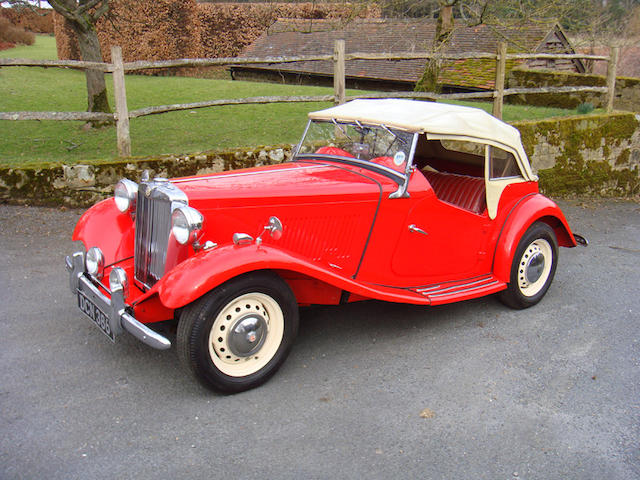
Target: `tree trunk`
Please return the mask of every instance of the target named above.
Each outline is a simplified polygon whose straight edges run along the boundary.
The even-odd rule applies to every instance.
[[[108,101],[104,72],[97,70],[85,69],[88,100],[88,112],[111,112]],[[103,60],[100,44],[93,24],[85,30],[78,27],[72,23],[77,39],[82,60],[87,61],[102,62]]]
[[[441,44],[447,41],[450,34],[452,33],[454,25],[453,14],[453,4],[451,5],[443,5],[440,10],[436,28],[436,33],[435,38],[436,48]]]
[[[441,51],[441,47],[447,42],[454,29],[453,6],[458,2],[454,1],[450,3],[441,3],[441,7],[436,26],[436,30],[432,48],[432,53],[437,53]],[[435,56],[427,61],[424,72],[414,88],[414,91],[421,92],[430,92],[439,93],[442,87],[438,84],[439,75],[441,67],[441,59]]]

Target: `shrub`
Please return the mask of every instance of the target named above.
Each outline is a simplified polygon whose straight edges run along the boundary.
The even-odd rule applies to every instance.
[[[587,114],[591,113],[594,109],[594,105],[588,101],[577,106],[576,110],[578,114]]]
[[[6,18],[0,16],[0,41],[17,44],[32,45],[35,41],[35,34],[28,32],[21,28],[15,26]]]
[[[0,50],[4,50],[9,49],[15,47],[15,44],[13,43],[5,42],[1,40],[0,41]]]

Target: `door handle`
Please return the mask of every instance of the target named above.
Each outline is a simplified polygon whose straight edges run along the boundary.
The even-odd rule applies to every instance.
[[[412,233],[418,233],[422,234],[426,236],[428,235],[428,233],[419,227],[414,224],[412,224],[408,226],[409,231]]]

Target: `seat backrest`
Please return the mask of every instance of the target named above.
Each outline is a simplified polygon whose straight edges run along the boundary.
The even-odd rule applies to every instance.
[[[475,213],[480,214],[486,209],[486,202],[485,183],[483,178],[447,173],[428,171],[422,171],[431,185],[438,199]]]

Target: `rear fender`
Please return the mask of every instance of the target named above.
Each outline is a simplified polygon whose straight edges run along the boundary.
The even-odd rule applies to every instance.
[[[525,197],[516,204],[508,215],[500,233],[496,246],[494,257],[493,268],[494,275],[501,281],[508,283],[510,279],[511,264],[520,240],[528,228],[536,221],[543,221],[553,228],[560,246],[573,247],[577,245],[567,221],[559,207],[551,200],[537,193]]]

